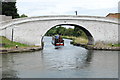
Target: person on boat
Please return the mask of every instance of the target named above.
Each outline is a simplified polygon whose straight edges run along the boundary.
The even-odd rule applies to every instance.
[[[59,42],[62,42],[63,40],[61,36],[61,33],[59,36]]]
[[[59,34],[55,35],[55,39],[59,39],[59,35],[57,35]]]
[[[55,35],[55,43],[57,43],[59,39],[59,35],[57,35],[59,34]]]

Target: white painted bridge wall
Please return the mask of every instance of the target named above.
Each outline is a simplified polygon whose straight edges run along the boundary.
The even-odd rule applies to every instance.
[[[41,42],[42,38],[47,31],[51,28],[57,25],[64,24],[75,24],[83,27],[89,31],[93,37],[94,39],[94,43],[98,42],[111,43],[118,43],[118,24],[119,24],[117,20],[108,18],[100,17],[81,16],[46,16],[42,17],[37,17],[27,18],[17,19],[10,21],[2,22],[1,25],[2,26],[0,32],[1,35],[5,36],[11,40],[12,36],[12,28],[14,28],[14,41],[15,41],[31,45],[36,45],[40,44],[41,46]]]

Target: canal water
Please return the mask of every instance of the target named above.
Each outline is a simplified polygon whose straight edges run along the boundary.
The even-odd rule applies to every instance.
[[[118,51],[103,51],[87,50],[81,47],[74,46],[70,44],[70,41],[72,40],[65,39],[65,46],[58,49],[54,49],[56,48],[51,44],[51,37],[44,37],[44,43],[45,41],[44,49],[41,51],[34,52],[20,53],[16,53],[4,54],[0,55],[1,57],[2,55],[2,77],[5,78],[118,78]]]

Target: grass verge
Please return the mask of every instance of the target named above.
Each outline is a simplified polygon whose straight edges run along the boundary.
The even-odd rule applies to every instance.
[[[68,36],[61,36],[66,39],[70,39],[74,41],[71,43],[76,44],[83,44],[87,45],[88,41],[88,39],[81,37]],[[120,47],[120,44],[111,44],[113,43],[109,44],[97,43],[94,45],[89,45],[92,47]]]
[[[25,44],[24,44],[17,42],[13,42],[6,38],[7,37],[1,36],[0,37],[0,44],[1,44],[3,48],[7,48],[16,47],[14,46],[18,45],[18,47],[32,47],[32,46]]]
[[[68,36],[61,36],[66,39],[70,39],[73,40],[74,43],[81,44],[87,44],[88,43],[88,39],[82,38],[84,37],[80,37]]]
[[[120,47],[120,44],[108,44],[108,46],[113,47]]]

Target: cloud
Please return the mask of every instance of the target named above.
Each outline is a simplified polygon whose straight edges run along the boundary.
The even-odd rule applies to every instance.
[[[29,16],[33,16],[48,15],[65,15],[74,14],[75,9],[76,10],[81,13],[84,14],[89,14],[87,15],[91,14],[90,15],[92,14],[88,13],[89,12],[95,13],[93,14],[94,16],[96,12],[96,16],[97,15],[99,14],[97,13],[98,11],[100,16],[101,13],[102,15],[106,13],[107,12],[108,14],[109,12],[109,11],[113,12],[117,11],[118,5],[119,0],[17,0],[17,4],[18,12],[21,14],[25,13],[26,14]],[[99,11],[103,11],[103,12],[101,12]],[[106,10],[104,11],[102,10]],[[113,10],[114,9],[116,10]],[[108,12],[107,11],[108,9]]]

